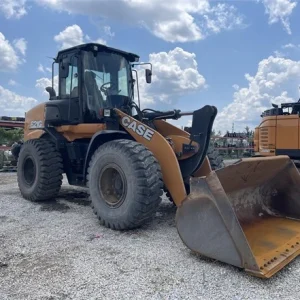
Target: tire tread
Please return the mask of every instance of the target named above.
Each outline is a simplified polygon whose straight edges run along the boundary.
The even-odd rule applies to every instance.
[[[102,225],[115,230],[122,230],[133,229],[139,227],[143,224],[151,219],[157,208],[162,201],[161,197],[163,193],[162,186],[163,188],[163,182],[161,170],[159,163],[150,151],[145,147],[143,145],[131,140],[114,140],[107,143],[97,149],[92,156],[88,169],[87,181],[87,185],[89,188],[91,179],[90,175],[92,166],[95,160],[100,153],[108,148],[111,152],[115,150],[121,150],[133,166],[133,174],[136,179],[136,189],[135,193],[139,197],[135,197],[135,204],[131,214],[127,216],[126,220],[118,220],[114,222],[105,220],[95,208],[93,205],[93,210]],[[92,204],[94,199],[90,198]]]
[[[37,154],[40,164],[40,173],[36,175],[39,177],[37,185],[32,194],[28,194],[20,188],[21,193],[24,198],[31,201],[38,201],[47,200],[56,197],[60,190],[62,183],[63,163],[62,158],[60,154],[56,148],[54,142],[44,139],[35,139],[26,141],[21,149],[19,157],[20,158],[22,152],[22,148],[27,146],[33,146],[36,150]],[[20,171],[18,174],[18,179],[19,187],[22,179],[21,176],[22,172]],[[22,166],[19,159],[18,161],[18,168]]]

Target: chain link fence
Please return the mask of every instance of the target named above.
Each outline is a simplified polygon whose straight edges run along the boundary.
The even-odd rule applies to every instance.
[[[254,146],[253,139],[251,136],[250,138],[246,137],[212,137],[211,140],[211,144],[213,145],[214,149],[218,151],[220,155],[222,155],[224,159],[236,159],[246,157],[251,157],[254,153]]]

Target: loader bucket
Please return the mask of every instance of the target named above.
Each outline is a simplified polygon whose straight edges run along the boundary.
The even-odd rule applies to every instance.
[[[269,278],[300,254],[300,175],[293,162],[286,156],[262,158],[249,158],[241,160],[235,164],[210,173],[208,176],[190,178],[190,193],[178,208],[176,215],[176,223],[178,232],[182,240],[188,248],[200,254],[244,269],[251,274],[258,277]]]

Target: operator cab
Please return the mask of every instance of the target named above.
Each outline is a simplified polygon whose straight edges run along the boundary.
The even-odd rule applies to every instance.
[[[104,110],[108,110],[112,108],[119,108],[131,116],[134,103],[134,85],[135,81],[132,75],[132,63],[139,62],[139,57],[135,54],[108,47],[104,45],[93,43],[89,43],[66,49],[59,52],[52,66],[52,87],[46,87],[51,101],[46,103],[46,123],[54,126],[63,125],[74,125],[84,123],[101,123],[105,122]],[[54,88],[54,64],[58,64],[59,71],[58,78],[58,93],[57,97]],[[146,79],[147,83],[151,83],[151,71],[146,69]]]
[[[278,105],[272,103],[273,108],[271,109],[265,110],[261,115],[261,117],[271,116],[284,115],[292,115],[299,114],[300,116],[300,98],[298,102],[286,103],[282,103],[280,108],[279,109]]]

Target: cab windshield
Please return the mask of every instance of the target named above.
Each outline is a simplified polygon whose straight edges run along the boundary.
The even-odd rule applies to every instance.
[[[130,67],[128,61],[122,56],[118,54],[112,53],[98,52],[96,56],[91,52],[84,52],[83,57],[83,68],[84,92],[87,96],[88,106],[92,109],[97,109],[107,107],[119,107],[125,96],[126,97],[132,97],[132,93]]]

